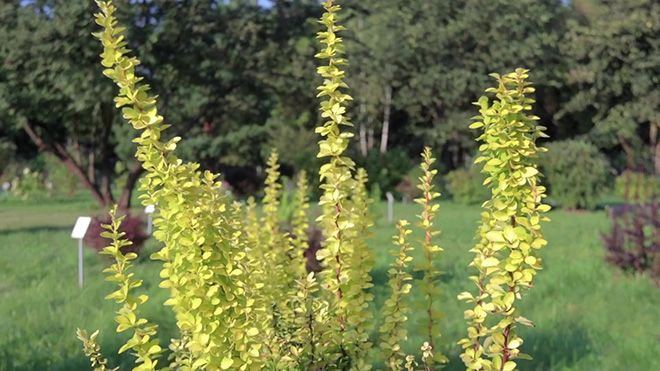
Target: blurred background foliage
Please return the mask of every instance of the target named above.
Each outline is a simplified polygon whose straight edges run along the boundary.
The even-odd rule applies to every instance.
[[[355,101],[351,107],[356,137],[351,150],[358,163],[369,171],[372,188],[407,197],[410,171],[424,143],[431,146],[439,159],[442,187],[462,203],[480,202],[479,175],[470,166],[475,149],[475,134],[466,127],[475,111],[472,104],[489,84],[488,72],[504,72],[520,66],[530,68],[537,88],[536,113],[547,128],[554,153],[546,158],[547,181],[556,202],[571,208],[592,208],[604,191],[614,188],[616,176],[628,170],[654,178],[660,173],[659,111],[660,101],[660,3],[650,0],[435,0],[365,0],[345,3],[345,38],[350,62],[349,81]],[[180,149],[182,157],[200,162],[206,168],[221,172],[235,194],[244,195],[260,192],[265,158],[273,147],[279,150],[288,177],[303,169],[313,174],[318,166],[314,128],[319,120],[315,98],[315,20],[322,10],[316,0],[275,0],[266,5],[258,1],[163,0],[117,0],[121,21],[129,27],[129,43],[143,62],[140,71],[157,92],[166,121],[174,125],[171,135],[186,136]],[[133,160],[132,133],[118,116],[113,103],[114,89],[102,75],[98,57],[100,46],[91,38],[93,2],[78,0],[8,0],[0,5],[0,181],[12,183],[28,168],[63,194],[89,191],[101,207],[117,202],[128,209],[141,170]]]
[[[355,101],[350,108],[355,125],[351,156],[370,173],[370,197],[380,201],[389,192],[408,202],[417,196],[418,158],[423,145],[430,145],[438,158],[438,189],[456,202],[443,202],[438,222],[445,232],[439,237],[447,255],[438,262],[444,288],[441,303],[449,318],[460,318],[465,308],[452,299],[465,288],[475,223],[479,216],[479,204],[488,198],[478,166],[472,166],[476,133],[466,128],[476,111],[472,104],[492,82],[487,74],[530,67],[537,91],[535,113],[547,128],[549,152],[540,158],[553,206],[559,206],[547,227],[551,247],[544,257],[547,270],[525,305],[539,325],[526,343],[538,370],[646,370],[659,369],[656,323],[660,277],[660,143],[657,138],[660,127],[660,2],[649,0],[344,0],[345,41],[350,62],[348,80]],[[133,159],[132,129],[120,118],[113,104],[114,87],[103,75],[98,55],[102,50],[92,36],[94,4],[87,0],[0,0],[0,295],[0,369],[71,370],[89,368],[70,329],[82,324],[112,334],[112,303],[98,301],[109,290],[100,273],[107,262],[86,250],[87,288],[80,292],[75,281],[76,259],[69,235],[69,226],[84,209],[91,215],[116,202],[128,210],[135,197],[133,191],[142,171]],[[318,0],[125,0],[116,0],[122,24],[128,25],[128,42],[143,62],[140,71],[159,96],[160,109],[172,127],[168,135],[183,135],[179,156],[222,174],[229,190],[239,197],[261,193],[265,160],[273,147],[279,151],[283,175],[292,180],[302,170],[315,175],[319,165],[314,127],[319,123],[316,95],[315,33],[321,9]],[[163,305],[165,292],[157,289],[159,265],[146,258],[160,247],[148,238],[137,270],[154,297],[145,312],[161,326],[164,344],[175,327]],[[370,205],[376,224],[370,247],[376,251],[389,244],[392,232],[383,202]],[[448,321],[442,347],[453,358],[448,369],[461,369],[455,345],[464,330],[461,321]],[[377,312],[384,300],[388,254],[378,252],[374,279]],[[144,239],[144,222],[135,204],[128,234]],[[281,220],[289,219],[293,210],[289,180],[285,182]],[[396,203],[396,217],[414,218],[416,207]],[[101,339],[108,355],[120,347],[120,338]],[[605,212],[571,212],[580,208],[595,208],[617,202]],[[311,229],[310,247],[318,248],[322,235]],[[112,364],[130,367],[129,358],[115,355]],[[425,339],[411,331],[410,351]],[[604,260],[632,275],[626,278],[599,261]],[[318,189],[318,178],[310,177],[310,190]],[[102,246],[103,240],[86,242]]]

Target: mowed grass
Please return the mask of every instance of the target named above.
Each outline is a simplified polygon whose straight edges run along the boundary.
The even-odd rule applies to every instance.
[[[660,370],[660,298],[657,288],[645,277],[625,275],[605,263],[599,233],[607,228],[608,221],[604,212],[572,213],[559,210],[551,212],[552,221],[543,227],[550,245],[542,251],[545,269],[538,275],[535,288],[527,292],[520,303],[521,313],[535,322],[535,329],[522,328],[520,332],[525,341],[522,349],[534,357],[534,361],[519,361],[520,370],[618,370],[635,371]],[[93,214],[93,206],[87,203],[0,204],[0,370],[88,370],[89,366],[75,337],[75,328],[101,329],[100,341],[105,355],[123,369],[131,368],[130,357],[115,355],[125,337],[115,335],[113,317],[116,306],[103,298],[113,286],[103,281],[102,269],[108,264],[107,260],[88,249],[85,254],[86,284],[81,291],[77,285],[77,245],[69,236],[71,226],[79,214]],[[446,250],[439,255],[436,264],[444,274],[439,284],[443,293],[437,307],[445,314],[442,323],[443,337],[437,341],[452,362],[445,369],[460,370],[464,368],[459,358],[460,348],[455,343],[466,333],[463,315],[466,305],[455,298],[459,292],[473,289],[467,278],[473,271],[468,266],[474,233],[479,217],[479,208],[443,202],[436,223],[443,232],[437,241]],[[376,255],[376,264],[373,272],[375,300],[373,314],[379,324],[382,304],[387,296],[387,267],[391,260],[391,237],[396,229],[385,220],[385,205],[377,205],[377,220],[370,243]],[[160,335],[164,345],[176,332],[170,310],[162,305],[168,293],[157,287],[159,264],[145,259],[136,268],[137,275],[145,280],[144,288],[152,298],[143,309],[147,317],[160,325]],[[408,350],[415,353],[425,339],[415,323],[424,313],[410,312]],[[394,217],[414,220],[418,209],[412,204],[396,204]],[[158,245],[150,240],[146,248],[153,251]]]

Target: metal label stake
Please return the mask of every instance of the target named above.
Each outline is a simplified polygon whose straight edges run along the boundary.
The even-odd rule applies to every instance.
[[[83,251],[83,239],[89,226],[91,221],[91,217],[82,216],[77,219],[71,234],[71,238],[78,239],[78,271],[79,287],[82,288],[84,281],[84,269],[83,264],[84,260]]]
[[[388,203],[388,214],[387,212],[388,223],[392,223],[394,218],[393,211],[394,201],[394,197],[392,193],[387,191],[386,196]]]
[[[145,214],[147,214],[147,231],[148,235],[152,235],[153,226],[152,215],[155,211],[155,205],[147,205],[144,210]]]

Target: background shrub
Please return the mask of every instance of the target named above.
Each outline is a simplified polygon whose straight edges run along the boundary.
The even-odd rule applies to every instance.
[[[44,158],[45,169],[47,169],[47,182],[52,185],[52,190],[54,194],[61,196],[73,196],[79,189],[79,179],[71,173],[65,166],[63,163],[51,155],[46,155]]]
[[[403,149],[393,148],[382,154],[375,151],[370,152],[366,157],[356,157],[357,166],[365,169],[369,175],[369,182],[371,186],[377,183],[383,194],[389,191],[394,192],[396,187],[405,177],[414,165],[407,153]]]
[[[50,195],[51,191],[46,184],[44,175],[41,172],[25,167],[20,174],[11,181],[11,192],[13,196],[23,200],[38,200],[46,198]]]
[[[6,140],[0,140],[0,176],[2,176],[5,170],[10,164],[15,152],[16,148],[15,144]]]
[[[632,200],[640,202],[647,202],[655,197],[660,196],[660,177],[640,172],[627,170],[625,171],[615,179],[615,183],[614,190],[616,195],[627,200]]]
[[[144,221],[139,217],[128,214],[122,222],[120,227],[120,231],[126,233],[125,238],[134,244],[121,248],[124,254],[131,252],[138,253],[145,242],[149,237],[144,228]],[[100,235],[106,230],[101,225],[111,223],[110,215],[103,215],[92,218],[89,228],[84,239],[86,245],[100,252],[107,246],[113,241]]]
[[[472,166],[469,168],[461,168],[452,171],[445,175],[446,187],[450,194],[456,202],[467,205],[481,203],[488,199],[490,194],[488,188],[484,187],[482,184],[485,178],[484,174],[481,174],[478,167]]]
[[[424,174],[421,171],[417,166],[408,172],[398,183],[395,188],[396,193],[406,202],[410,201],[421,196],[422,192],[418,187],[419,182],[418,178]]]
[[[614,207],[609,211],[612,223],[610,232],[602,234],[603,243],[607,252],[606,260],[625,271],[634,272],[648,272],[654,280],[660,281],[660,219],[658,213],[660,204],[656,200],[648,204],[627,204]]]
[[[543,171],[547,178],[547,183],[552,199],[569,209],[590,209],[594,207],[608,187],[611,167],[606,157],[592,144],[583,140],[566,140],[547,144],[548,152],[541,155],[541,163]]]

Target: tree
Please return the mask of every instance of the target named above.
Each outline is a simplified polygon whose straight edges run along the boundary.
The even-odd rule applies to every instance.
[[[352,56],[351,85],[356,87],[356,108],[359,112],[358,131],[360,135],[360,149],[363,154],[370,148],[369,129],[373,129],[373,117],[381,118],[381,151],[392,146],[402,145],[410,151],[417,151],[423,142],[442,149],[441,161],[448,167],[452,168],[464,165],[474,148],[472,136],[465,127],[471,115],[472,104],[486,85],[489,72],[510,70],[523,64],[534,71],[533,79],[544,82],[538,86],[539,115],[544,122],[549,122],[556,110],[557,83],[561,74],[562,63],[559,59],[558,45],[567,9],[559,0],[527,0],[517,1],[453,0],[435,1],[413,0],[369,0],[350,4],[352,12],[351,27],[355,32],[347,37],[349,52]]]
[[[70,170],[91,193],[100,206],[107,206],[116,201],[112,191],[112,181],[116,178],[115,163],[120,160],[114,148],[118,137],[113,130],[117,121],[112,101],[108,98],[111,86],[98,76],[100,70],[96,62],[99,50],[90,35],[93,29],[89,17],[93,9],[91,3],[50,0],[26,3],[21,1],[3,2],[0,6],[0,66],[0,121],[5,132],[23,130],[39,150],[52,153]],[[134,165],[127,171],[128,179],[119,199],[120,205],[125,208],[129,206],[133,187],[142,171],[140,166]]]
[[[182,157],[201,162],[207,169],[218,170],[228,165],[242,166],[260,164],[274,126],[299,122],[311,128],[317,116],[313,94],[309,94],[308,86],[312,86],[314,45],[308,19],[320,11],[320,6],[312,1],[277,1],[270,9],[257,6],[252,2],[220,2],[201,0],[170,1],[160,0],[138,2],[123,0],[118,15],[127,26],[128,44],[135,44],[143,60],[140,71],[151,85],[160,92],[161,107],[175,125],[172,135],[185,132],[189,139],[182,149]],[[0,111],[1,134],[22,130],[40,150],[53,154],[73,172],[103,208],[118,201],[121,208],[129,208],[132,190],[143,170],[132,158],[131,133],[121,118],[115,115],[108,82],[103,80],[96,60],[100,50],[90,35],[94,27],[88,18],[93,12],[92,3],[57,0],[4,2],[0,7]],[[120,184],[122,189],[118,200],[115,195]]]
[[[272,148],[277,148],[283,162],[297,170],[304,170],[308,173],[316,173],[321,162],[316,157],[316,147],[309,144],[317,141],[317,135],[312,131],[318,121],[318,108],[315,91],[309,88],[317,83],[315,78],[316,66],[314,59],[317,43],[313,36],[318,27],[317,20],[321,13],[322,9],[318,2],[313,0],[278,0],[273,3],[273,11],[270,16],[273,24],[273,37],[268,46],[267,52],[269,56],[270,66],[262,78],[267,84],[272,104],[266,126],[270,139],[262,151],[264,154]],[[313,185],[318,180],[312,179]]]
[[[354,31],[347,36],[347,48],[354,61],[349,72],[351,86],[355,88],[359,120],[358,129],[361,156],[367,157],[369,151],[376,146],[374,135],[377,119],[381,120],[378,150],[383,155],[390,146],[394,111],[397,109],[396,95],[404,80],[405,62],[408,53],[414,52],[416,45],[405,45],[404,34],[405,22],[402,22],[402,0],[366,0],[359,2],[348,4],[349,29]]]
[[[412,1],[405,7],[409,22],[405,28],[407,43],[418,46],[408,63],[411,73],[400,93],[402,105],[410,115],[412,125],[409,130],[416,130],[434,144],[443,148],[443,157],[450,167],[456,167],[466,162],[466,158],[472,151],[473,145],[465,124],[471,115],[471,104],[488,83],[486,77],[489,73],[509,70],[519,66],[524,66],[534,71],[532,81],[543,81],[538,91],[551,93],[551,88],[558,79],[561,62],[558,58],[558,41],[562,29],[564,8],[559,0],[523,0],[519,1],[451,0],[435,2]],[[545,96],[537,96],[542,108]]]
[[[591,127],[587,135],[601,148],[610,150],[623,149],[627,168],[644,168],[646,164],[653,164],[651,171],[660,174],[660,141],[657,133],[660,128],[660,42],[660,3],[650,0],[584,0],[575,2],[575,7],[582,17],[571,21],[563,51],[570,64],[567,82],[575,92],[559,114],[559,118],[588,119]]]
[[[309,20],[320,12],[320,4],[303,0],[285,0],[273,2],[270,8],[257,7],[253,1],[235,1],[225,5],[203,0],[173,1],[160,0],[150,2],[149,20],[140,33],[149,37],[135,35],[136,45],[144,45],[141,51],[151,84],[161,93],[160,98],[163,111],[176,125],[175,131],[184,132],[189,139],[182,147],[182,157],[200,162],[205,168],[217,171],[233,167],[248,167],[264,163],[265,155],[269,153],[279,126],[303,125],[311,129],[317,115],[314,98],[307,87],[313,86],[314,47],[311,28],[316,26]]]

